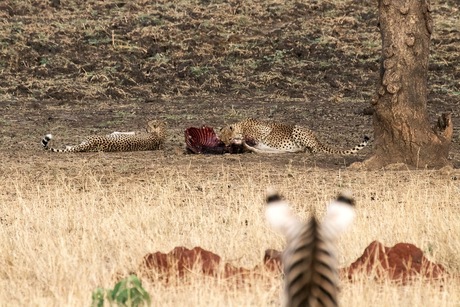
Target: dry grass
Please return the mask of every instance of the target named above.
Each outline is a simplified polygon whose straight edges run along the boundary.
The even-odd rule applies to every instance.
[[[459,221],[460,185],[452,177],[460,174],[427,171],[409,172],[361,172],[299,168],[276,169],[268,163],[253,167],[259,171],[248,171],[249,164],[236,167],[220,165],[205,173],[194,167],[147,165],[142,173],[136,175],[123,172],[94,170],[94,165],[82,164],[69,173],[59,164],[48,162],[43,165],[45,171],[29,171],[24,164],[3,166],[0,178],[2,183],[1,204],[0,301],[9,305],[34,306],[89,306],[92,291],[98,286],[113,287],[117,274],[135,271],[145,253],[159,251],[167,252],[176,246],[184,245],[190,248],[198,245],[221,255],[224,260],[238,266],[251,267],[260,264],[265,248],[283,248],[283,239],[268,229],[264,221],[263,208],[264,189],[268,186],[276,186],[291,201],[299,215],[305,218],[312,212],[323,213],[325,203],[344,187],[354,189],[358,205],[358,217],[350,232],[339,242],[340,261],[343,266],[353,262],[371,241],[378,240],[387,245],[403,242],[413,243],[422,249],[430,260],[443,264],[453,276],[444,281],[431,283],[421,280],[409,286],[400,286],[384,282],[378,283],[361,276],[354,283],[344,282],[341,296],[342,306],[458,306],[460,299],[459,259],[460,249],[460,226]],[[190,283],[167,286],[158,281],[152,283],[144,280],[145,287],[151,295],[155,306],[278,306],[281,283],[278,278],[255,280],[250,284],[236,289],[223,282],[197,277],[190,278]]]
[[[261,263],[265,248],[283,248],[283,239],[266,227],[262,210],[266,186],[277,186],[304,219],[314,212],[322,215],[325,203],[344,187],[354,189],[358,204],[358,220],[339,243],[340,263],[344,266],[354,261],[371,241],[378,240],[389,246],[401,241],[413,243],[422,249],[430,260],[443,264],[452,275],[448,280],[431,283],[421,280],[405,287],[385,282],[377,283],[362,275],[353,283],[343,281],[342,306],[459,306],[460,302],[460,226],[458,222],[460,197],[459,172],[363,172],[316,169],[311,165],[325,165],[321,157],[258,158],[251,155],[232,157],[182,157],[183,131],[188,125],[220,125],[247,115],[306,123],[314,130],[332,137],[330,144],[342,145],[369,131],[369,118],[355,115],[374,93],[380,49],[375,0],[358,3],[350,0],[297,2],[265,1],[121,1],[116,0],[62,1],[59,8],[50,7],[47,0],[7,0],[0,2],[0,102],[3,107],[0,179],[2,183],[0,229],[0,306],[88,306],[95,287],[112,288],[117,277],[137,269],[144,254],[157,251],[167,252],[176,246],[200,246],[221,255],[226,262],[250,268]],[[280,277],[268,276],[236,289],[223,281],[195,277],[187,285],[179,281],[173,286],[143,280],[155,306],[278,306],[281,286]],[[54,156],[38,153],[41,134],[58,132],[60,143],[75,143],[77,138],[88,134],[134,129],[149,116],[167,119],[172,131],[166,151],[160,153]],[[430,67],[430,113],[451,109],[458,119],[459,78],[458,11],[454,0],[435,0],[432,7],[435,22]],[[338,169],[351,160],[329,158],[329,164]],[[453,144],[454,162],[458,164],[458,145]]]

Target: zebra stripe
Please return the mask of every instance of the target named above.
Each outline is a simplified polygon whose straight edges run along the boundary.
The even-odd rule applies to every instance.
[[[282,258],[284,270],[284,306],[322,306],[331,307],[338,306],[337,300],[339,289],[338,264],[335,252],[335,238],[349,226],[354,217],[354,201],[350,195],[341,195],[329,204],[327,213],[321,225],[314,216],[306,223],[300,222],[296,216],[290,211],[289,206],[277,193],[271,193],[267,198],[266,217],[271,226],[284,234],[287,239],[287,245]]]
[[[311,218],[309,222],[304,225],[296,237],[289,241],[283,255],[283,262],[285,278],[285,292],[286,306],[338,306],[337,300],[338,290],[338,281],[337,262],[332,250],[333,246],[323,235],[320,225],[315,218]]]

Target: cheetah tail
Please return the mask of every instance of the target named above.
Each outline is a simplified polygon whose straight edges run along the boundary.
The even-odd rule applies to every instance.
[[[370,138],[366,135],[365,135],[362,142],[358,145],[356,146],[351,150],[349,150],[353,153],[357,153],[356,152],[361,150],[365,147],[368,146],[369,142],[370,142]]]
[[[345,150],[335,150],[333,149],[328,152],[333,153],[345,155],[352,155],[357,153],[368,145],[370,141],[370,139],[368,136],[364,136],[363,140],[362,142],[351,149]],[[327,148],[326,151],[328,151]]]
[[[45,149],[49,149],[48,144],[52,139],[53,138],[52,134],[46,134],[41,141],[41,143],[44,148]]]

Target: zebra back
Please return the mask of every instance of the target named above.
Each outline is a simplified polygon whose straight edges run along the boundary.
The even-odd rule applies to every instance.
[[[266,218],[272,227],[287,237],[287,245],[283,255],[284,277],[285,281],[284,294],[285,306],[294,307],[300,306],[319,307],[333,307],[338,306],[339,279],[338,274],[338,263],[335,251],[335,242],[339,235],[347,229],[355,217],[354,206],[354,200],[349,193],[340,194],[337,198],[328,205],[326,216],[320,225],[314,216],[306,223],[300,221],[292,212],[288,203],[281,198],[278,193],[271,190],[267,196]]]
[[[337,261],[334,252],[334,247],[331,243],[328,236],[324,236],[322,227],[315,218],[311,218],[309,222],[305,223],[297,235],[289,241],[283,255],[283,259],[285,286],[285,294],[286,306],[338,306],[337,300],[338,290],[338,282]]]

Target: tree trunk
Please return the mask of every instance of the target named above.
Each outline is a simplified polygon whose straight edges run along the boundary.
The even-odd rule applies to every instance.
[[[453,127],[450,114],[443,114],[438,123],[438,127],[431,127],[428,122],[427,105],[427,80],[429,49],[433,23],[430,12],[429,0],[379,0],[379,25],[382,38],[382,50],[381,71],[377,88],[377,92],[372,102],[374,106],[374,155],[363,163],[367,168],[379,168],[392,163],[404,163],[417,168],[438,168],[448,165],[448,154],[453,132]]]

